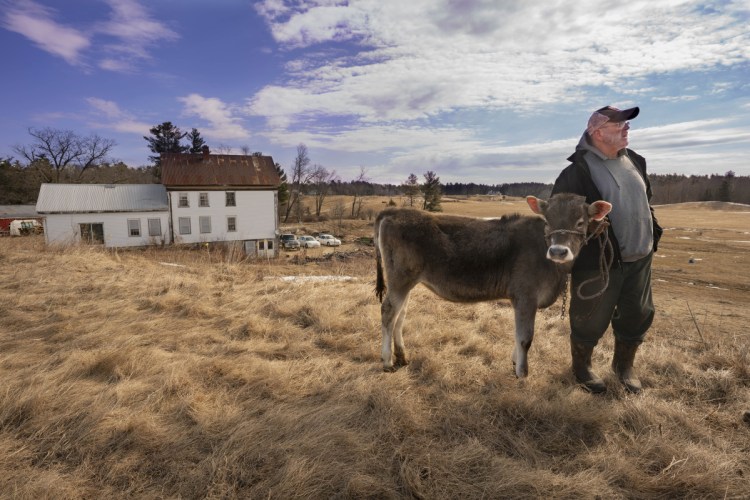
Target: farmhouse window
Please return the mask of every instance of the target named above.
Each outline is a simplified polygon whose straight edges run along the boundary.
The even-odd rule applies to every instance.
[[[236,217],[234,216],[228,216],[227,219],[227,231],[230,232],[236,232]]]
[[[179,202],[178,206],[184,208],[190,207],[189,206],[188,197],[188,193],[180,193],[179,196]]]
[[[178,219],[179,225],[179,233],[182,234],[191,234],[191,219],[188,217],[181,217]]]
[[[208,216],[200,216],[199,219],[200,233],[211,233],[211,218]]]
[[[199,196],[199,206],[202,207],[209,207],[209,200],[208,193],[200,193]]]
[[[129,236],[134,237],[139,237],[141,234],[140,223],[140,219],[128,219],[127,222],[128,226],[128,230]]]
[[[148,226],[149,236],[162,236],[161,227],[161,220],[157,218],[149,218],[148,221]]]
[[[226,206],[232,206],[232,207],[236,206],[236,203],[235,192],[226,192]]]

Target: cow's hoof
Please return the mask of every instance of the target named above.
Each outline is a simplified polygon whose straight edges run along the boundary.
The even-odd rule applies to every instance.
[[[403,367],[408,366],[409,362],[404,358],[401,358],[397,357],[394,363],[394,365],[397,369]]]
[[[390,366],[385,366],[383,367],[383,371],[387,373],[392,373],[394,372],[399,368],[394,365]]]

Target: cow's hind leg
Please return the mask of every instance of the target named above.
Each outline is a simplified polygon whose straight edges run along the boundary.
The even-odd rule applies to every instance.
[[[381,306],[382,341],[381,358],[383,362],[383,367],[385,371],[393,371],[400,366],[398,357],[400,352],[401,361],[405,362],[401,329],[405,315],[404,311],[404,307],[408,297],[408,292],[402,293],[392,289],[388,289]],[[395,367],[392,358],[392,349],[394,337],[394,332],[397,339],[397,345],[396,349],[397,357],[397,363]]]
[[[518,378],[525,378],[528,374],[528,352],[533,340],[536,311],[536,304],[530,304],[520,301],[519,302],[513,301],[515,321],[515,342],[512,359],[515,369],[515,373]]]
[[[403,300],[402,307],[395,324],[394,333],[394,351],[395,357],[394,368],[405,366],[409,363],[406,359],[403,337],[403,326],[408,306],[409,298],[409,294],[407,293]]]

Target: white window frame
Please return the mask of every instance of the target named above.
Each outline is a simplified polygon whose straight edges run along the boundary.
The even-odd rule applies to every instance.
[[[208,207],[210,206],[209,199],[209,193],[207,192],[203,192],[199,193],[199,207]]]
[[[235,216],[227,216],[227,232],[236,232],[237,230],[237,217]]]
[[[211,216],[199,216],[199,232],[202,234],[211,234]]]
[[[234,192],[226,192],[225,195],[226,205],[224,206],[231,207],[229,206],[234,207],[236,206],[236,193]]]
[[[189,208],[189,198],[188,193],[179,193],[178,206],[180,208]]]
[[[161,219],[157,218],[148,218],[148,233],[150,237],[162,236],[161,223]]]
[[[141,237],[141,219],[127,219],[128,235],[130,237]]]
[[[191,217],[179,217],[178,220],[179,234],[187,234],[187,235],[191,234]]]

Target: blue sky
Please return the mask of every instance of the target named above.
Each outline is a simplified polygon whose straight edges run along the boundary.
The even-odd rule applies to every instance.
[[[641,114],[631,123],[630,146],[647,157],[651,173],[750,175],[750,0],[706,2],[672,0],[623,2],[544,0],[268,0],[255,2],[235,0],[0,0],[0,56],[3,61],[0,132],[0,157],[13,156],[12,145],[31,143],[28,127],[70,129],[82,135],[95,133],[118,142],[111,156],[134,167],[148,164],[149,151],[143,138],[154,125],[170,120],[185,131],[198,128],[214,152],[227,149],[239,155],[243,147],[269,154],[289,172],[299,143],[307,145],[312,162],[335,171],[343,181],[355,179],[362,168],[374,182],[402,183],[410,173],[436,172],[443,182],[552,182],[574,149],[590,113],[603,105],[640,106]]]

